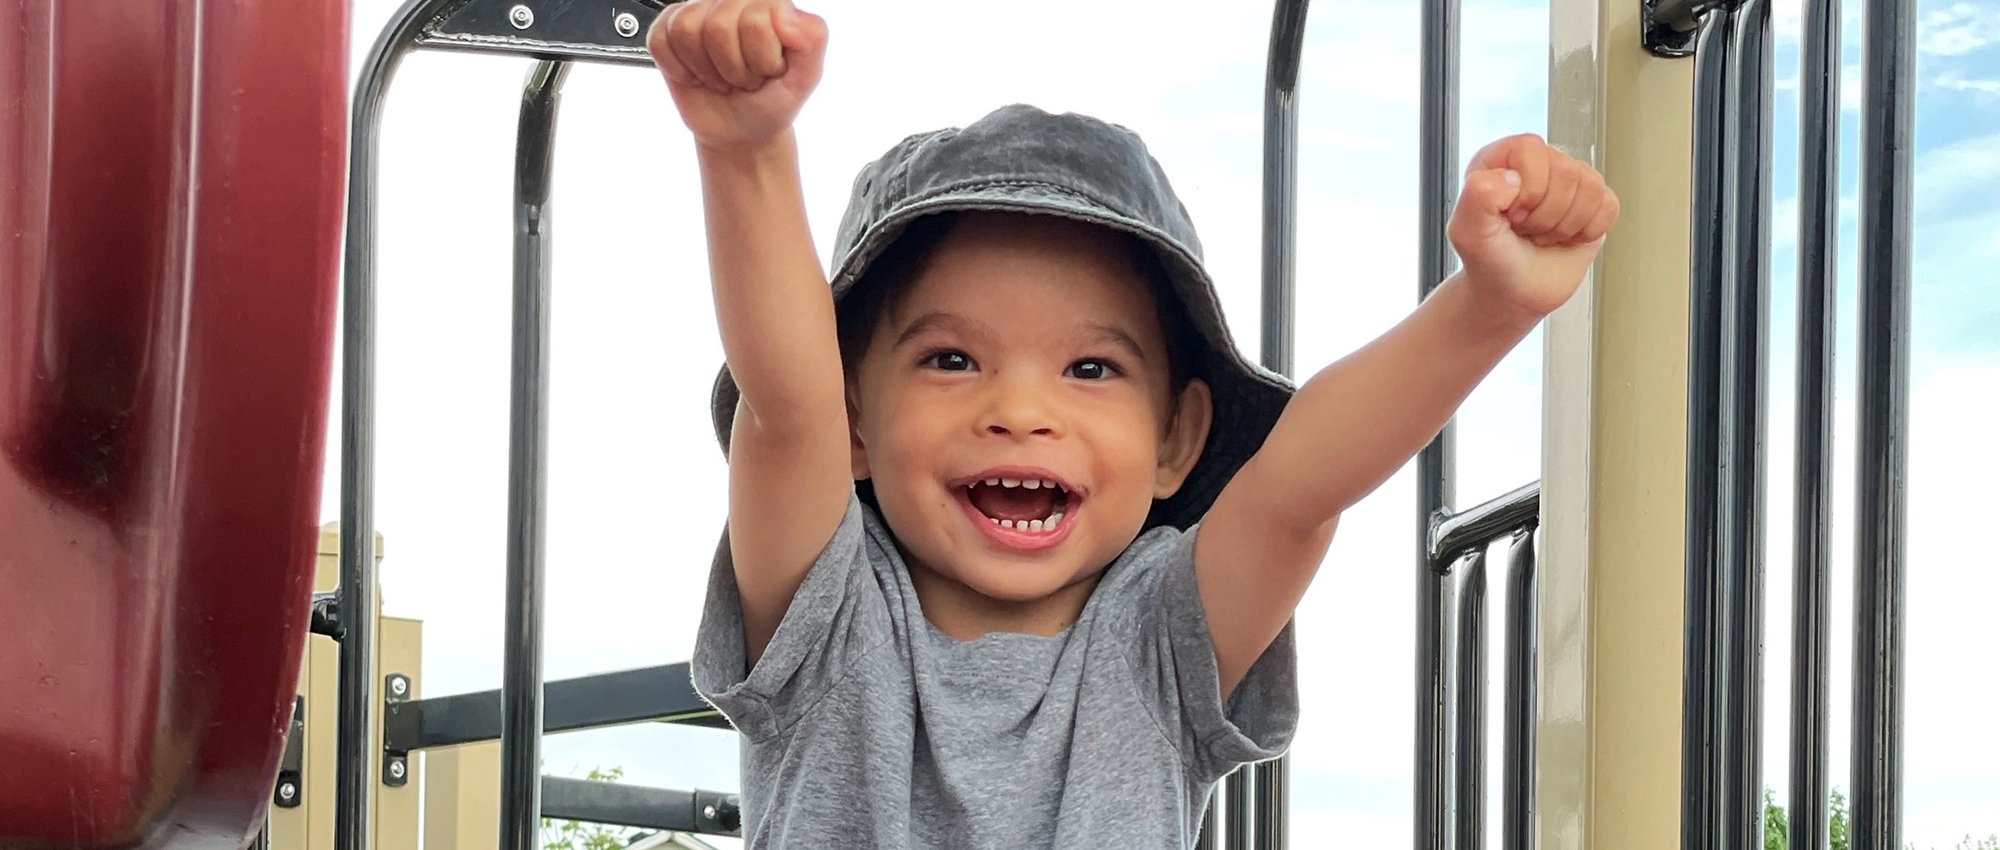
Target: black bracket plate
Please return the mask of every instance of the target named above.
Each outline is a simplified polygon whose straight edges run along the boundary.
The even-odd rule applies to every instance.
[[[303,695],[295,696],[293,708],[273,795],[273,805],[282,808],[296,808],[301,805],[303,797],[303,785],[302,778],[305,699]]]
[[[339,595],[337,591],[313,593],[310,606],[309,631],[313,634],[325,635],[338,641],[343,637],[339,613]]]
[[[381,782],[388,787],[404,788],[409,778],[409,766],[408,751],[389,748],[385,746]],[[392,706],[411,701],[413,697],[413,686],[410,677],[399,673],[391,673],[384,678],[384,716],[389,715]]]
[[[650,66],[654,64],[645,47],[647,30],[668,2],[664,0],[463,0],[448,5],[421,29],[415,44],[422,48],[519,55],[546,60],[565,60]]]
[[[1642,16],[1640,31],[1643,47],[1654,55],[1667,58],[1682,58],[1694,56],[1699,19],[1713,10],[1732,8],[1741,4],[1742,0],[1640,0]]]

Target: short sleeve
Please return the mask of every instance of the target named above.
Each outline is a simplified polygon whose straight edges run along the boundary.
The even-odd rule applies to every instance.
[[[1214,646],[1196,583],[1193,552],[1199,526],[1185,533],[1162,537],[1139,556],[1156,562],[1131,566],[1144,569],[1145,580],[1131,582],[1141,604],[1133,621],[1134,674],[1144,699],[1150,700],[1164,732],[1178,741],[1192,778],[1205,787],[1242,765],[1280,757],[1290,744],[1299,716],[1294,624],[1289,621],[1249,669],[1226,704],[1221,698]]]
[[[755,667],[748,665],[739,593],[725,532],[714,559],[691,666],[696,690],[752,741],[763,741],[786,732],[828,691],[848,674],[855,660],[892,639],[885,595],[868,562],[870,547],[862,504],[851,496],[845,516],[807,574]]]

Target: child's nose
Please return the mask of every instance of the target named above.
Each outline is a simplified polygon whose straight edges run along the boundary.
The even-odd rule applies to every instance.
[[[1023,381],[1001,381],[996,388],[986,414],[985,428],[988,434],[1022,436],[1054,436],[1061,431],[1058,419],[1045,393]]]

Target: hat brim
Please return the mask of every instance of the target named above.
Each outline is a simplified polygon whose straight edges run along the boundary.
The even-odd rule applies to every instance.
[[[1200,520],[1239,468],[1261,447],[1294,391],[1287,380],[1246,360],[1237,349],[1227,327],[1211,281],[1201,263],[1164,234],[1063,187],[1045,183],[1013,181],[1005,183],[954,186],[908,202],[886,215],[860,239],[830,279],[836,312],[868,267],[919,217],[952,212],[989,211],[1058,216],[1107,227],[1139,237],[1159,255],[1179,303],[1202,338],[1203,360],[1191,371],[1209,385],[1214,413],[1204,450],[1184,483],[1172,497],[1155,502],[1146,526],[1166,525],[1185,530]],[[726,457],[739,394],[725,363],[714,382],[711,401],[713,428]]]

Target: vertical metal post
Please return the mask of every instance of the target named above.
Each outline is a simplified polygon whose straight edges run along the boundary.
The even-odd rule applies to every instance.
[[[1485,619],[1486,557],[1483,549],[1472,554],[1457,567],[1458,602],[1455,646],[1454,765],[1453,797],[1454,845],[1459,850],[1485,850],[1485,792],[1484,773],[1486,734],[1486,624]]]
[[[1837,269],[1838,162],[1840,5],[1836,0],[1806,0],[1803,5],[1800,83],[1800,145],[1796,441],[1790,767],[1787,835],[1790,847],[1811,850],[1828,848],[1828,764],[1830,571],[1831,396],[1835,313],[1831,299]]]
[[[1761,850],[1763,825],[1761,752],[1764,529],[1764,437],[1766,394],[1768,286],[1772,63],[1770,0],[1745,0],[1732,16],[1731,81],[1735,129],[1724,136],[1734,152],[1725,210],[1731,212],[1729,251],[1733,272],[1725,277],[1725,311],[1722,365],[1725,381],[1723,527],[1727,535],[1723,563],[1727,605],[1727,719],[1723,738],[1727,808],[1723,812],[1731,850]]]
[[[1309,0],[1278,0],[1274,8],[1267,62],[1263,159],[1264,163],[1261,354],[1262,366],[1289,378],[1294,370],[1295,236],[1298,83]],[[1288,823],[1287,760],[1282,757],[1255,766],[1255,825],[1251,837],[1257,850],[1283,850],[1287,843]],[[1231,807],[1231,821],[1246,821],[1251,809]],[[1231,850],[1236,850],[1244,831],[1231,825]],[[1240,771],[1230,782],[1241,783]],[[1233,807],[1239,794],[1231,793]]]
[[[1254,816],[1252,786],[1255,770],[1243,768],[1230,775],[1225,783],[1224,796],[1226,819],[1223,823],[1223,833],[1224,845],[1227,850],[1250,850],[1254,841]]]
[[[1914,0],[1867,0],[1864,9],[1860,143],[1859,234],[1860,348],[1857,509],[1852,777],[1852,836],[1858,848],[1901,848],[1903,677],[1903,637],[1911,249],[1910,244],[1914,102]]]
[[[1436,438],[1418,454],[1417,469],[1418,611],[1416,737],[1414,786],[1415,850],[1444,850],[1450,825],[1451,792],[1448,719],[1448,679],[1443,668],[1450,647],[1443,635],[1451,610],[1447,580],[1429,561],[1429,537],[1432,522],[1454,503],[1454,426],[1448,422]],[[1457,186],[1458,89],[1459,51],[1459,0],[1422,0],[1421,11],[1419,183],[1420,199],[1418,292],[1424,299],[1452,273],[1456,260],[1446,235]]]
[[[409,0],[375,42],[357,83],[352,108],[347,214],[343,269],[341,471],[341,516],[337,620],[340,643],[336,732],[334,850],[367,850],[370,828],[369,794],[375,779],[374,738],[370,721],[373,709],[375,577],[373,516],[375,332],[375,219],[376,161],[382,102],[401,57],[413,46],[419,25],[441,0]]]
[[[1535,768],[1533,740],[1538,695],[1536,677],[1536,559],[1535,532],[1532,528],[1517,533],[1510,543],[1507,568],[1505,658],[1502,790],[1501,850],[1527,850],[1533,845]]]
[[[564,61],[539,61],[532,69],[522,94],[516,155],[513,320],[509,450],[507,590],[502,697],[500,850],[534,850],[538,845],[541,780],[543,613],[550,318],[550,190],[555,125],[561,89],[570,65]]]
[[[1684,659],[1682,847],[1686,850],[1718,850],[1717,794],[1721,787],[1719,723],[1723,715],[1718,682],[1724,681],[1719,633],[1722,613],[1720,502],[1722,355],[1725,276],[1730,273],[1725,247],[1725,189],[1731,142],[1726,133],[1729,122],[1730,15],[1720,10],[1707,12],[1699,21],[1695,53],[1692,156],[1688,402]]]
[[[1416,819],[1414,829],[1417,850],[1452,850],[1456,845],[1453,839],[1452,794],[1454,790],[1452,754],[1455,708],[1452,696],[1455,675],[1454,634],[1460,601],[1455,574],[1464,565],[1447,560],[1425,566],[1419,577],[1420,586],[1435,589],[1425,593],[1417,613],[1417,742],[1418,760],[1415,766]]]

